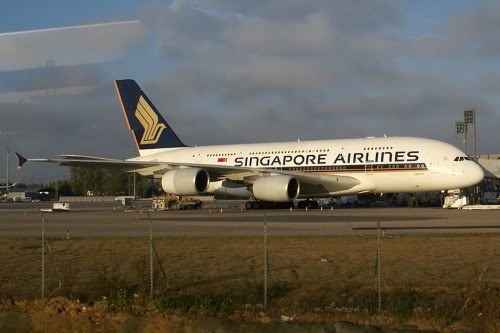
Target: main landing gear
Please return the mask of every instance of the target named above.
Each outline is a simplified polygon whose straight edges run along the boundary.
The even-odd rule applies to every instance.
[[[256,201],[248,201],[245,205],[246,210],[267,209],[286,209],[295,208],[294,202],[278,202]],[[298,201],[297,206],[298,209],[319,209],[319,203],[314,200],[307,199],[307,200]]]
[[[319,204],[317,201],[308,199],[307,200],[299,201],[297,205],[297,208],[300,209],[317,209],[319,208]]]
[[[277,202],[257,201],[250,201],[246,202],[245,207],[247,210],[256,209],[286,209],[295,208],[295,206],[294,202]]]

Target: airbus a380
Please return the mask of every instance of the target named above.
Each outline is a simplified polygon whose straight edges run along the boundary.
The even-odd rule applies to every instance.
[[[20,168],[25,162],[53,162],[65,166],[119,168],[142,175],[161,179],[162,188],[167,193],[181,195],[193,195],[223,193],[265,201],[286,202],[301,198],[314,198],[364,193],[425,192],[470,187],[480,182],[484,176],[482,168],[456,147],[446,143],[429,139],[410,137],[393,137],[250,144],[187,147],[182,142],[134,80],[115,80],[114,84],[127,125],[132,134],[139,156],[125,160],[76,155],[63,155],[49,159],[27,159],[17,153]]]

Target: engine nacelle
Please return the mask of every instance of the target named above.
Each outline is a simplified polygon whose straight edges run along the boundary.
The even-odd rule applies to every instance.
[[[300,183],[294,176],[279,175],[277,176],[266,176],[257,178],[253,184],[253,193],[256,199],[275,202],[285,202],[296,199],[298,197],[300,190]]]
[[[209,175],[207,171],[199,168],[186,168],[166,172],[162,178],[162,188],[167,193],[179,195],[198,195],[205,192],[207,190],[210,183]]]

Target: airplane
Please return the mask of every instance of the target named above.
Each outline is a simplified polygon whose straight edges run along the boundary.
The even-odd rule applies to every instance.
[[[17,182],[9,185],[2,185],[0,186],[0,190],[3,190],[11,188],[16,186],[17,184]]]
[[[482,168],[458,148],[446,143],[431,139],[411,137],[389,137],[264,143],[189,147],[184,144],[134,80],[114,80],[117,96],[139,156],[124,160],[78,155],[60,155],[56,158],[28,159],[17,153],[19,169],[25,162],[42,162],[57,163],[62,166],[118,168],[161,180],[162,188],[166,193],[180,195],[224,194],[266,202],[289,202],[299,199],[319,198],[366,193],[427,192],[470,187],[480,182],[484,176]],[[252,207],[249,200],[247,208]]]

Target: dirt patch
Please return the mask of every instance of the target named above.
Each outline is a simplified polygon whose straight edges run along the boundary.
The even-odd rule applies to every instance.
[[[0,304],[0,331],[5,332],[173,332],[182,331],[189,323],[189,318],[183,318],[173,315],[166,315],[158,313],[151,313],[146,316],[137,316],[130,312],[119,312],[109,311],[101,304],[96,304],[92,306],[63,298],[56,298],[46,301],[5,301]]]
[[[324,332],[347,333],[359,332],[372,333],[423,332],[459,332],[464,333],[497,332],[498,326],[480,330],[467,328],[467,324],[461,323],[447,325],[432,320],[414,319],[404,320],[385,314],[369,316],[351,313],[338,314],[328,313],[305,313],[286,315],[280,310],[265,311],[260,307],[240,307],[225,318],[208,317],[199,314],[174,311],[163,311],[153,304],[146,305],[130,304],[127,309],[111,312],[104,302],[90,305],[58,297],[50,300],[21,301],[5,300],[0,302],[0,332],[7,332],[171,332],[285,332]]]

